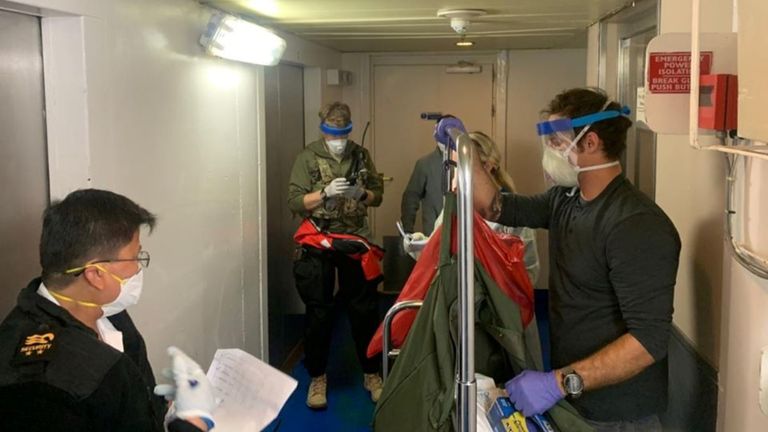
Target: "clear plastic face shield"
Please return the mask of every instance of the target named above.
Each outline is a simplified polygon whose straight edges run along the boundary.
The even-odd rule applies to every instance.
[[[548,180],[557,185],[571,187],[578,185],[578,173],[604,168],[618,164],[618,161],[587,167],[580,167],[578,163],[577,144],[589,131],[592,124],[601,121],[629,114],[629,107],[623,107],[619,110],[604,111],[611,102],[609,99],[605,104],[600,112],[572,119],[553,116],[546,121],[537,124],[537,132],[542,143],[543,153],[542,165]],[[576,128],[582,128],[578,134],[574,133]]]

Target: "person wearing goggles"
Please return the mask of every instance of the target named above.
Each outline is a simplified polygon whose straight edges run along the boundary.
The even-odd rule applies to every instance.
[[[637,189],[623,174],[619,159],[626,148],[626,133],[632,122],[627,118],[629,110],[613,101],[600,89],[577,88],[562,92],[553,99],[544,113],[548,118],[536,126],[543,146],[542,168],[552,187],[540,195],[530,196],[502,193],[483,179],[483,170],[475,166],[474,205],[485,218],[505,225],[547,229],[549,233],[549,276],[551,355],[552,371],[524,371],[507,382],[505,386],[513,403],[528,417],[541,414],[565,397],[599,431],[662,431],[658,414],[666,410],[667,398],[667,348],[673,309],[673,297],[681,243],[676,228],[661,208]]]

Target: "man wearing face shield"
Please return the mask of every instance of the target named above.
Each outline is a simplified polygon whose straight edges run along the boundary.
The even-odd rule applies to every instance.
[[[543,194],[534,196],[507,194],[475,184],[475,206],[487,218],[505,225],[549,229],[550,275],[549,279],[552,367],[552,372],[524,371],[505,384],[510,398],[526,416],[541,414],[565,396],[598,431],[661,431],[658,414],[667,408],[667,346],[673,309],[673,296],[680,249],[680,240],[674,225],[661,209],[630,183],[622,173],[619,159],[626,146],[626,131],[631,125],[627,109],[612,101],[599,89],[572,89],[557,95],[546,111],[548,120],[536,125],[544,147],[543,167],[553,186]]]
[[[49,431],[122,431],[159,432],[165,430],[167,402],[153,393],[155,382],[143,339],[125,309],[138,302],[142,289],[144,269],[149,265],[150,255],[140,247],[140,230],[142,226],[154,227],[156,217],[125,197],[108,191],[89,189],[72,192],[62,201],[53,203],[45,212],[40,247],[41,278],[34,279],[19,295],[17,305],[0,325],[0,430]],[[202,369],[181,351],[173,347],[168,350],[172,358],[174,384],[163,386],[163,394],[170,400],[175,400],[174,411],[169,417],[168,430],[180,432],[207,431],[214,426],[212,412],[215,406],[212,390]]]
[[[311,143],[297,156],[292,169],[288,191],[288,205],[291,211],[304,219],[294,238],[298,246],[294,260],[294,275],[298,292],[306,306],[305,336],[304,340],[305,358],[304,363],[311,378],[306,404],[312,409],[321,409],[327,406],[326,388],[327,384],[326,369],[334,320],[333,313],[336,301],[346,307],[358,358],[364,373],[364,385],[374,402],[378,400],[382,386],[378,373],[380,366],[379,359],[368,359],[366,353],[367,345],[378,325],[378,309],[376,287],[381,279],[380,261],[384,250],[372,243],[367,217],[368,208],[380,206],[383,194],[383,183],[367,150],[348,139],[352,126],[350,111],[346,104],[335,102],[324,107],[319,113],[321,138]],[[334,296],[335,278],[338,272],[340,290]]]

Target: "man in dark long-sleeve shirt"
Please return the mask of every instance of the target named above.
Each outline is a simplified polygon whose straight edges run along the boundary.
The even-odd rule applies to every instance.
[[[502,195],[492,190],[475,189],[476,203],[485,217],[507,225],[549,229],[550,273],[549,281],[553,372],[524,371],[505,385],[518,409],[528,416],[545,411],[564,396],[600,431],[661,431],[658,414],[666,409],[667,397],[667,346],[673,310],[673,296],[680,250],[680,240],[674,225],[659,207],[635,188],[623,175],[618,160],[625,149],[626,131],[632,123],[625,117],[627,111],[598,91],[590,89],[575,89],[561,93],[549,104],[549,121],[539,123],[539,133],[544,139],[544,168],[548,178],[558,185],[537,196]]]

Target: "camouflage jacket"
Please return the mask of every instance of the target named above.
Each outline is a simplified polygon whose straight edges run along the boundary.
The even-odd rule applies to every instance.
[[[335,197],[327,200],[319,207],[311,211],[305,209],[303,202],[303,195],[321,190],[334,179],[340,177],[352,178],[354,183],[360,184],[375,195],[370,206],[377,207],[381,204],[383,196],[383,182],[375,167],[368,151],[350,140],[340,162],[331,157],[322,139],[310,143],[297,157],[292,168],[288,190],[288,206],[293,213],[301,217],[311,217],[326,231],[335,233],[354,234],[371,239],[371,233],[367,219],[367,206],[361,202],[343,197]]]

